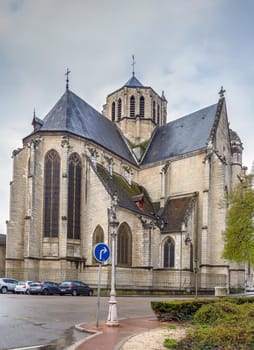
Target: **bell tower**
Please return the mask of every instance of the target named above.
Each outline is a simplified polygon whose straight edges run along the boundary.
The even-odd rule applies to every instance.
[[[167,120],[167,101],[163,92],[160,97],[151,87],[145,86],[136,78],[134,70],[134,60],[133,62],[133,70],[131,78],[119,89],[113,92],[107,96],[106,103],[103,107],[102,114],[116,124],[121,130],[124,135],[131,143],[135,147],[149,140],[154,129],[158,126],[165,125]]]

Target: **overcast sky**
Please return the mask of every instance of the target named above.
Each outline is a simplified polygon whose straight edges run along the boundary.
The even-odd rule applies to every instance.
[[[0,0],[0,156],[1,161],[0,184],[0,233],[6,233],[5,221],[9,219],[9,183],[12,178],[12,151],[22,146],[22,139],[32,131],[31,123],[34,107],[38,117],[42,119],[62,95],[65,90],[65,74],[67,67],[71,70],[70,78],[70,89],[100,112],[107,95],[122,86],[132,75],[131,56],[135,55],[135,76],[146,86],[151,86],[159,95],[163,90],[168,101],[168,121],[175,119],[217,102],[221,85],[225,88],[228,114],[231,128],[239,134],[244,146],[244,164],[250,170],[254,156],[254,41],[254,1],[249,0],[5,0]]]

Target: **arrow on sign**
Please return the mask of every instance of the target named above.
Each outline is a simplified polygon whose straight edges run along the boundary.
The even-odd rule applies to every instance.
[[[99,255],[99,259],[102,260],[104,254],[108,252],[107,248],[104,246],[100,251]]]

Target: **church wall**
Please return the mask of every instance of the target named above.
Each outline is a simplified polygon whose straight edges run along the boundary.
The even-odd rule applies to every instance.
[[[214,143],[215,152],[211,158],[211,176],[210,199],[211,216],[210,221],[210,244],[212,248],[210,251],[210,263],[214,265],[228,265],[227,261],[221,257],[224,244],[222,234],[225,229],[226,212],[227,208],[222,203],[227,192],[231,190],[231,179],[232,181],[231,164],[232,161],[227,118],[226,113],[225,106],[221,114],[216,133]]]
[[[205,153],[196,155],[174,160],[169,162],[169,166],[165,178],[165,189],[162,188],[162,171],[166,163],[166,161],[160,164],[141,169],[138,177],[138,181],[143,184],[150,194],[152,201],[156,202],[160,200],[163,193],[165,194],[165,198],[181,194],[186,194],[195,192],[199,192],[203,190],[203,170],[204,166],[203,161],[205,157]]]
[[[153,130],[155,126],[153,122],[150,120],[146,120],[139,118],[141,117],[137,117],[134,119],[127,118],[120,120],[122,121],[117,122],[117,126],[121,129],[125,136],[132,144],[137,145],[149,139]]]
[[[5,264],[6,250],[6,246],[5,244],[1,245],[0,243],[0,276],[4,276],[6,275],[5,272]]]
[[[23,259],[24,251],[24,243],[23,239],[24,231],[25,206],[26,196],[27,174],[28,162],[28,153],[27,149],[23,149],[14,155],[13,153],[13,175],[12,180],[10,184],[10,205],[9,220],[7,224],[6,251],[6,259]],[[9,273],[8,266],[6,266],[6,273]]]
[[[84,215],[82,219],[82,230],[83,234],[82,241],[83,241],[82,254],[85,256],[87,265],[91,265],[93,261],[93,234],[98,224],[101,226],[104,232],[104,243],[109,244],[108,231],[108,213],[107,211],[110,206],[110,197],[108,193],[105,188],[99,180],[97,176],[89,163],[87,164],[86,172],[84,182],[85,191],[84,206],[83,211]]]

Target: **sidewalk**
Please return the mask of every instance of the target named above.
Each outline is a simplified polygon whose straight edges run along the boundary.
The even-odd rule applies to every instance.
[[[154,315],[150,317],[142,318],[136,318],[119,320],[119,327],[110,327],[106,325],[105,321],[102,321],[98,328],[97,328],[95,323],[86,323],[76,326],[81,330],[91,333],[91,335],[87,337],[83,340],[71,346],[68,350],[120,350],[122,345],[130,336],[153,329],[160,327],[166,326],[168,324],[165,322],[161,322],[156,319]]]

